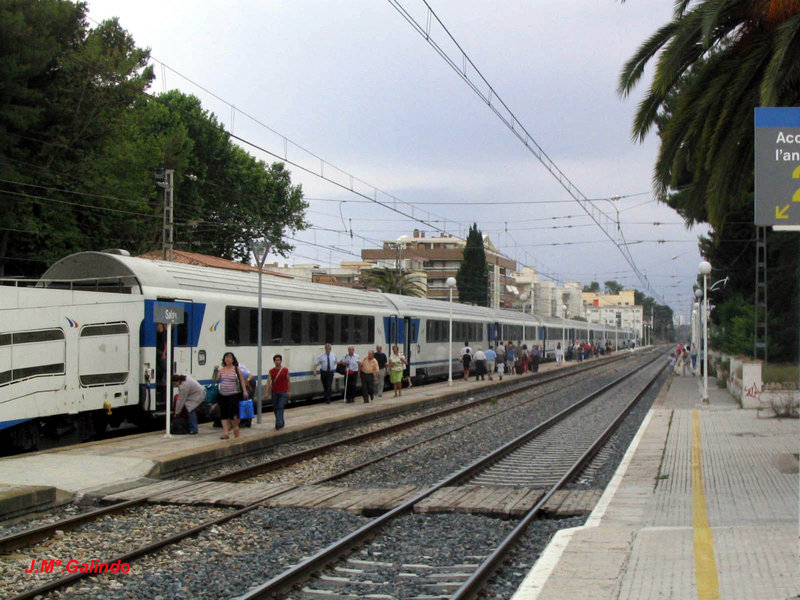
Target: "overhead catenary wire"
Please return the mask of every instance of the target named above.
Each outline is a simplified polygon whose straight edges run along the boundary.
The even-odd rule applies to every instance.
[[[426,0],[420,0],[425,7],[426,19],[425,26],[416,20],[399,0],[387,0],[397,11],[425,40],[437,53],[486,104],[506,126],[541,163],[567,192],[586,212],[621,253],[636,274],[645,289],[653,291],[646,276],[639,268],[630,253],[621,228],[614,219],[599,208],[576,186],[547,154],[508,107],[430,6]],[[451,57],[445,49],[435,40],[431,30],[431,24],[435,21],[460,54],[456,57]],[[473,80],[469,74],[468,67],[476,74],[479,81]]]

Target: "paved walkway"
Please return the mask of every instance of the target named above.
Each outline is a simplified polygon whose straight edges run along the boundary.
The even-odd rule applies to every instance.
[[[742,410],[726,390],[709,389],[709,405],[703,405],[699,378],[672,376],[668,386],[663,388],[612,482],[586,525],[557,533],[512,600],[618,599],[785,600],[800,594],[800,569],[798,565],[798,421],[770,418],[765,411]]]

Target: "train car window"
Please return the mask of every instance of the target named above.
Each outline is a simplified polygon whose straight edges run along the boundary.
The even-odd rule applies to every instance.
[[[57,340],[61,340],[65,338],[63,331],[59,329],[49,329],[51,330],[31,331],[13,333],[13,344],[32,343]]]
[[[11,344],[12,337],[11,334],[0,334],[0,346],[9,345]]]
[[[271,345],[280,345],[283,343],[284,335],[284,311],[276,310],[272,310],[270,317],[270,335]]]
[[[351,315],[340,315],[340,344],[350,344],[352,340],[352,334]]]
[[[129,334],[129,329],[127,323],[113,323],[115,324],[95,325],[90,325],[83,328],[79,337],[102,336],[120,334]]]
[[[359,344],[363,342],[364,336],[364,330],[363,317],[359,316],[351,316],[352,330],[351,335],[352,343]]]
[[[366,342],[371,345],[375,343],[375,318],[372,316],[368,316],[366,319],[366,333],[367,337]]]
[[[320,322],[324,317],[324,315],[313,313],[306,313],[308,318],[307,335],[307,339],[304,340],[304,343],[311,344],[318,344],[322,342],[320,338]]]
[[[258,341],[258,309],[247,309],[249,319],[248,334],[248,338],[246,341],[246,345],[257,345]],[[262,337],[262,343],[265,338]],[[262,324],[262,330],[263,328],[263,322]]]
[[[241,341],[240,329],[240,310],[238,307],[226,306],[225,313],[225,346],[239,346]]]
[[[336,325],[336,319],[335,315],[329,314],[325,314],[321,316],[324,318],[324,342],[334,344],[337,339],[335,323]]]
[[[301,344],[303,340],[303,313],[294,311],[290,313],[290,335],[289,344]]]

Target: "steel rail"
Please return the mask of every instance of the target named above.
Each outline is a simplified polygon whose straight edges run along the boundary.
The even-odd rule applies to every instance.
[[[472,600],[478,597],[487,582],[513,549],[532,521],[537,517],[539,512],[555,492],[561,488],[575,476],[580,473],[619,426],[633,407],[637,404],[647,391],[657,380],[666,365],[664,365],[656,373],[643,387],[605,430],[598,437],[595,441],[575,462],[565,473],[531,509],[520,522],[484,561],[460,588],[450,596],[449,600]]]
[[[190,529],[180,532],[105,561],[108,565],[119,561],[125,563],[192,536],[210,527],[224,523],[259,507],[270,498],[265,498],[230,513],[205,522]],[[1,539],[0,543],[6,542],[10,546],[17,542],[16,548],[26,545],[21,542],[27,536],[44,539],[51,533],[67,524],[73,529],[85,521],[142,504],[147,501],[147,495],[64,520]],[[97,573],[73,573],[46,583],[15,596],[10,600],[28,600],[37,596],[59,589],[83,578],[98,574]],[[573,369],[566,373],[545,380],[539,379],[490,396],[495,397],[513,394],[534,387],[612,363],[620,358],[616,358],[600,362],[593,362],[591,367],[577,370]],[[371,460],[366,463],[350,469],[343,473],[321,478],[310,484],[320,484],[337,478],[377,461]],[[453,407],[425,416],[429,418],[443,416],[439,413],[449,414],[454,411]],[[217,481],[226,481],[225,476],[206,478],[197,482]],[[491,397],[462,405],[455,409],[489,401]],[[300,484],[280,491],[284,493],[299,488]],[[354,437],[333,444],[351,443]],[[384,459],[399,452],[394,451],[380,458]],[[436,490],[431,490],[418,498],[420,500]],[[423,440],[413,445],[418,445],[430,440]],[[241,471],[250,471],[252,467],[246,467]],[[395,509],[382,516],[387,516],[394,513]],[[186,482],[186,487],[196,482]],[[447,480],[438,486],[447,485]],[[316,448],[317,452],[326,445]],[[392,429],[397,426],[391,426],[386,429]]]
[[[293,587],[361,545],[376,535],[383,526],[394,519],[413,510],[415,505],[442,488],[455,485],[513,452],[517,447],[550,428],[595,398],[624,381],[649,365],[661,355],[651,361],[635,369],[583,398],[567,408],[484,457],[478,459],[466,467],[373,520],[264,583],[249,590],[234,600],[265,600],[290,591]]]
[[[525,382],[521,385],[511,386],[501,391],[490,392],[477,399],[455,407],[451,407],[406,421],[340,440],[323,444],[254,465],[248,466],[225,474],[203,478],[197,482],[234,482],[249,478],[255,475],[279,469],[339,446],[358,443],[413,427],[424,422],[469,409],[498,397],[502,397],[588,371],[622,360],[626,356],[621,355],[598,361],[594,361],[584,368],[561,369],[558,375],[550,377],[539,377]],[[147,498],[143,496],[104,507],[52,523],[39,526],[11,535],[0,537],[0,553],[6,553],[46,539],[59,531],[68,531],[106,515],[120,512],[145,503]]]

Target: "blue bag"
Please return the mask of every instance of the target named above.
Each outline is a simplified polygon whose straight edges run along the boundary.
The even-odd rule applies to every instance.
[[[218,383],[212,383],[205,386],[206,391],[205,402],[212,404],[217,401],[218,393]]]
[[[250,419],[254,418],[254,407],[252,399],[248,399],[239,401],[239,418],[243,420],[244,419]]]

